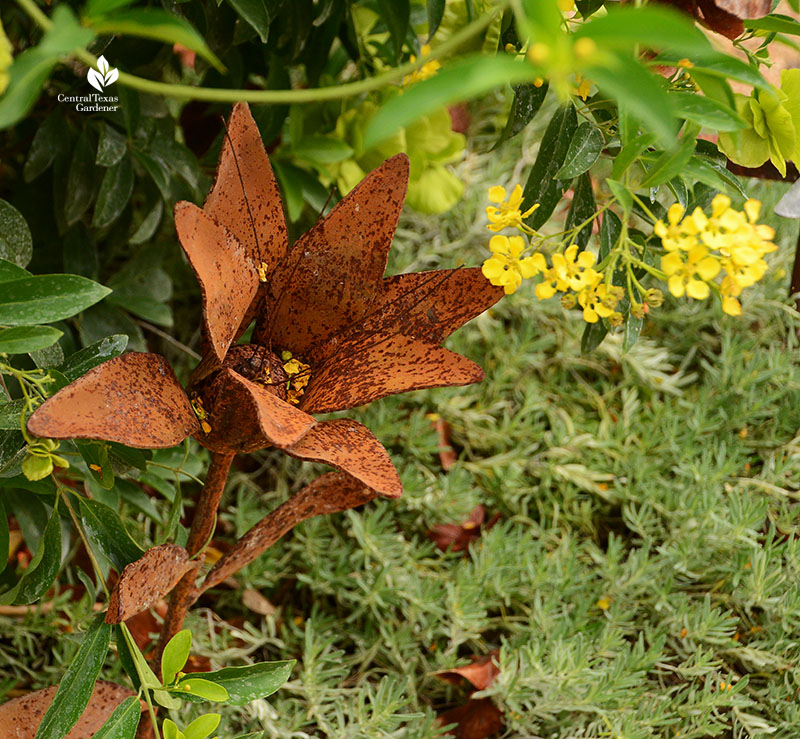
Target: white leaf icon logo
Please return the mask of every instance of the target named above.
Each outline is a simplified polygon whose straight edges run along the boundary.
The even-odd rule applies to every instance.
[[[87,74],[88,83],[100,92],[103,92],[105,87],[113,83],[118,79],[119,73],[116,68],[111,68],[104,56],[100,56],[97,62],[97,70],[90,68]]]

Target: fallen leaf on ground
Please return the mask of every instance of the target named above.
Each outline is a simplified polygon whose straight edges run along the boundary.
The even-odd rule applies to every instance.
[[[428,536],[441,551],[463,551],[468,548],[469,544],[479,538],[484,531],[488,531],[500,519],[500,514],[497,514],[484,524],[486,509],[484,505],[480,504],[471,511],[467,520],[462,525],[452,524],[437,524],[428,532]]]
[[[462,677],[469,681],[476,690],[483,690],[489,687],[498,675],[500,671],[495,662],[500,650],[493,650],[484,656],[473,656],[471,664],[437,672],[437,677],[452,683],[458,683]]]
[[[460,739],[485,739],[499,733],[503,728],[502,712],[487,698],[482,699],[470,700],[464,705],[447,711],[439,715],[437,721],[441,726],[456,723],[458,725],[449,731],[447,735]]]

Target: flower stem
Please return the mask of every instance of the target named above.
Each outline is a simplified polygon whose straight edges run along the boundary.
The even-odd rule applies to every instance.
[[[412,62],[407,63],[370,78],[322,88],[278,90],[232,89],[197,87],[189,85],[165,83],[146,79],[120,71],[117,82],[121,85],[147,93],[179,99],[229,103],[241,102],[276,104],[310,103],[341,99],[366,93],[382,88],[419,68],[432,59],[442,57],[457,50],[466,41],[486,28],[509,5],[505,0],[492,12],[482,16],[459,31],[436,48],[435,52]],[[53,21],[38,8],[32,0],[15,0],[31,19],[45,31],[53,27]],[[83,48],[74,51],[74,56],[89,66],[96,66],[97,58]]]
[[[213,454],[204,486],[197,501],[186,546],[187,551],[192,558],[201,551],[212,536],[218,507],[232,462],[234,457],[233,453],[218,453]],[[156,653],[159,660],[165,645],[182,627],[188,609],[197,597],[195,583],[197,569],[192,569],[179,582],[172,592],[168,609],[164,622],[158,647]]]

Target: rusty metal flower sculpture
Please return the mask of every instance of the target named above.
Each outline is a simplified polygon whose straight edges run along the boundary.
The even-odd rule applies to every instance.
[[[504,294],[474,269],[443,270],[384,277],[387,258],[409,180],[406,155],[396,155],[375,170],[290,248],[280,195],[259,132],[246,104],[234,107],[213,186],[203,208],[181,201],[174,210],[177,233],[202,290],[204,354],[185,392],[165,359],[155,354],[129,353],[100,365],[47,400],[27,421],[30,432],[40,437],[103,439],[141,448],[171,447],[190,435],[213,452],[212,464],[194,515],[187,548],[191,556],[200,550],[208,539],[233,455],[273,446],[296,458],[326,463],[342,471],[325,475],[257,524],[216,566],[206,579],[203,590],[248,562],[304,517],[359,505],[377,494],[396,498],[402,491],[400,479],[384,448],[365,426],[348,418],[317,422],[312,414],[348,409],[396,393],[439,386],[468,384],[482,379],[483,372],[474,362],[439,346],[449,334],[496,302]],[[165,629],[166,638],[178,629],[186,609],[198,594],[192,569],[177,586]],[[235,343],[255,320],[250,344]]]

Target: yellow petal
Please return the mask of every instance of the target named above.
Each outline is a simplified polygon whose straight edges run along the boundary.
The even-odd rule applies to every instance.
[[[493,202],[500,203],[504,201],[506,196],[506,190],[501,186],[494,186],[489,188],[488,195],[490,201]]]
[[[690,279],[686,287],[686,293],[692,298],[701,300],[708,297],[710,290],[708,284],[699,280]]]
[[[513,257],[517,257],[521,254],[525,247],[525,240],[520,236],[512,236],[507,239],[508,243],[508,252]]]
[[[744,209],[750,222],[755,223],[758,219],[761,207],[761,202],[751,198],[744,203]]]
[[[596,306],[596,311],[600,317],[606,318],[610,316],[614,311],[613,309],[599,302]]]
[[[522,218],[526,218],[531,215],[534,211],[540,207],[540,203],[535,203],[535,204],[523,213],[522,214]]]
[[[590,323],[594,323],[598,322],[599,318],[598,313],[589,306],[586,306],[583,311],[583,317],[586,322]]]
[[[698,262],[708,255],[708,249],[704,246],[698,245],[693,247],[689,250],[688,257],[688,261],[690,264]]]
[[[674,203],[668,210],[668,220],[671,225],[676,225],[680,220],[684,212],[684,208],[678,203]]]
[[[730,197],[720,193],[713,198],[712,203],[712,213],[714,217],[718,217],[724,213],[730,206]]]
[[[699,262],[696,267],[696,271],[705,281],[712,280],[718,274],[721,268],[719,261],[716,257],[708,256]]]
[[[541,271],[536,260],[532,257],[528,257],[519,261],[519,271],[522,277],[527,279],[536,275]]]
[[[564,253],[564,257],[566,261],[570,262],[574,262],[578,251],[578,245],[574,244],[568,247]]]
[[[672,275],[683,267],[683,262],[679,253],[675,252],[671,252],[661,257],[661,269],[668,275]]]
[[[504,235],[497,235],[490,238],[489,247],[494,254],[507,255],[509,251],[509,239]]]
[[[676,297],[682,297],[685,289],[682,278],[678,275],[674,275],[669,278],[668,282],[668,286],[671,293]]]
[[[494,281],[499,279],[505,271],[506,262],[497,257],[491,257],[484,262],[481,268],[482,274],[494,284],[500,284]]]
[[[724,297],[722,301],[722,307],[724,312],[729,315],[738,316],[742,314],[741,305],[737,299],[733,297]]]
[[[538,299],[541,300],[547,299],[553,296],[556,292],[556,288],[549,282],[542,282],[536,285],[535,292]]]
[[[582,251],[578,256],[577,260],[577,264],[581,267],[585,269],[593,266],[596,260],[596,256],[591,252],[587,251]]]
[[[517,208],[521,202],[523,194],[523,189],[521,185],[517,184],[514,188],[509,198],[509,205],[513,208]]]

